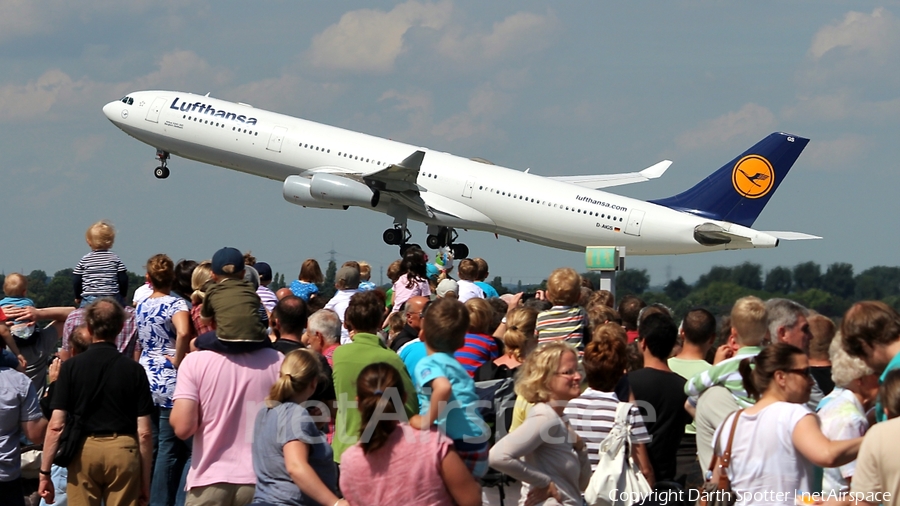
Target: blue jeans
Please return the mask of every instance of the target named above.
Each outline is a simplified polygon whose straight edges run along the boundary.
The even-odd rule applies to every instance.
[[[158,414],[155,418],[154,429],[154,442],[157,449],[150,492],[150,506],[176,506],[178,496],[184,496],[184,492],[178,493],[184,489],[183,475],[185,477],[186,465],[189,460],[191,448],[189,444],[179,439],[175,434],[169,422],[171,408],[158,408]]]

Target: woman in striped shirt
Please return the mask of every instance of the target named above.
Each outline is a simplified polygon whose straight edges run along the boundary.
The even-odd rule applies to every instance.
[[[624,375],[627,363],[626,342],[627,338],[623,328],[615,324],[606,324],[596,329],[593,339],[586,347],[583,358],[583,364],[587,381],[589,387],[578,397],[569,402],[564,412],[576,433],[585,441],[592,470],[594,470],[599,460],[599,450],[600,444],[610,432],[615,420],[617,407],[620,401],[614,391],[617,385]],[[653,471],[645,445],[651,440],[637,406],[633,406],[630,411],[631,436],[632,452],[642,472],[652,486],[654,482]]]

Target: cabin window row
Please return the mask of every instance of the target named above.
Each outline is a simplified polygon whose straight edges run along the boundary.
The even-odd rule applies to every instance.
[[[371,158],[367,158],[356,155],[353,155],[346,152],[338,152],[337,155],[346,158],[367,163],[373,164],[378,166],[387,165],[386,163]],[[330,153],[330,149],[305,143],[300,143],[299,147],[331,154]]]
[[[482,185],[478,190],[484,190],[491,191],[499,195],[508,197],[540,205],[544,205],[562,210],[570,211],[591,216],[598,217],[605,219],[609,219],[613,221],[623,222],[625,218],[614,216],[610,214],[591,211],[551,202],[503,191],[490,188],[486,188]]]
[[[225,128],[225,124],[198,117],[183,115],[183,119],[190,121],[200,122],[199,123],[221,128]],[[233,127],[232,130],[237,132],[255,136],[258,136],[258,131],[243,129],[237,127]]]

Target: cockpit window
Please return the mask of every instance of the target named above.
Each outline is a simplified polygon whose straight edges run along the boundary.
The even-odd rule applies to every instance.
[[[120,100],[121,102],[129,105],[133,105],[133,98],[127,96],[125,97],[124,97]]]

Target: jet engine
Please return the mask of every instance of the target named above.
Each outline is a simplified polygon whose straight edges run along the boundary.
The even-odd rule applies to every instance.
[[[380,197],[380,192],[352,179],[329,173],[317,173],[310,179],[309,194],[315,199],[325,202],[347,206],[377,207]]]
[[[283,187],[283,196],[285,200],[293,204],[311,208],[332,209],[346,209],[350,206],[321,201],[313,198],[310,191],[311,179],[300,176],[294,175],[288,177],[285,181]]]

